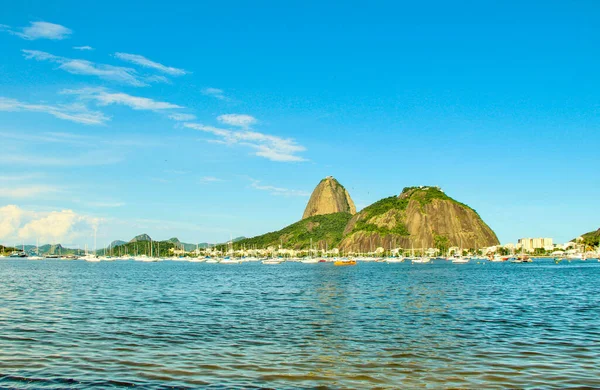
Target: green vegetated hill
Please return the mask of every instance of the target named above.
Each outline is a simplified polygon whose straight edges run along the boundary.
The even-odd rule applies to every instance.
[[[44,245],[40,245],[38,249],[35,245],[27,245],[17,246],[16,249],[11,248],[11,252],[16,250],[20,251],[24,249],[27,254],[32,255],[38,255],[42,256],[47,255],[63,255],[65,256],[70,255],[83,254],[84,251],[79,249],[73,248],[68,248],[64,247],[60,244],[46,244]]]
[[[39,247],[39,253],[41,255],[65,255],[63,256],[79,254],[83,253],[83,250],[68,248],[63,247],[61,244],[51,245],[52,244],[47,244]],[[35,248],[28,252],[36,253],[38,252]]]
[[[500,244],[496,235],[472,208],[451,198],[437,187],[406,187],[400,195],[383,199],[365,208],[350,220],[344,231],[344,237],[339,248],[347,252],[356,251],[369,251],[379,247],[425,248],[434,247],[446,249],[452,246],[461,246],[465,248],[476,248]]]
[[[348,222],[353,216],[348,213],[332,213],[334,214],[318,215],[307,218],[288,226],[281,230],[254,237],[241,240],[236,243],[236,247],[243,246],[247,248],[257,248],[278,247],[282,243],[284,248],[291,249],[309,249],[312,238],[314,248],[336,247],[342,240],[344,230]]]
[[[101,254],[106,253],[116,256],[127,255],[150,255],[150,253],[156,256],[169,256],[173,254],[173,249],[179,250],[183,247],[186,252],[194,251],[196,248],[203,249],[209,247],[210,244],[206,243],[193,244],[187,243],[182,243],[179,239],[175,237],[162,241],[153,241],[151,237],[147,234],[140,234],[127,242],[119,240],[114,241],[108,248],[99,249],[97,253]],[[244,239],[244,237],[238,237],[233,239],[234,243]]]
[[[177,246],[173,242],[165,241],[157,241],[143,240],[139,241],[129,242],[116,246],[98,250],[97,253],[102,254],[106,253],[108,255],[117,256],[128,255],[133,256],[140,255],[169,256],[173,255],[173,249]],[[180,245],[176,247],[179,249]]]
[[[15,248],[13,247],[6,247],[2,245],[0,245],[0,254],[9,254],[15,251]]]
[[[600,229],[598,229],[598,230],[586,233],[581,236],[583,240],[583,243],[587,246],[595,247],[600,246]],[[571,241],[576,241],[576,238]]]

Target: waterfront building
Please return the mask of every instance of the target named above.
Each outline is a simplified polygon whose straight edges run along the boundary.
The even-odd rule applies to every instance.
[[[536,249],[550,250],[554,249],[553,240],[552,238],[522,238],[518,240],[518,247],[528,252],[532,252]]]

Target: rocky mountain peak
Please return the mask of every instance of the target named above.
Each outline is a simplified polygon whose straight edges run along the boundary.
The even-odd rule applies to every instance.
[[[136,242],[147,241],[151,241],[151,239],[149,235],[145,234],[142,234],[135,237],[131,240],[130,241],[131,243]]]
[[[319,183],[312,194],[303,215],[303,219],[318,215],[331,214],[341,212],[352,214],[356,214],[356,208],[347,190],[332,176],[328,176]]]

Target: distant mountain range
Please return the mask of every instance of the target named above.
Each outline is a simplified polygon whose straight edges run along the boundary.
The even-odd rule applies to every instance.
[[[36,245],[23,245],[12,247],[0,245],[0,253],[9,253],[16,250],[19,251],[23,250],[30,255],[39,254],[40,256],[51,255],[84,255],[85,249],[66,248],[59,244],[45,244],[36,249]],[[144,250],[149,250],[151,238],[148,234],[141,234],[136,236],[129,241],[117,240],[114,241],[106,248],[97,249],[97,253],[119,253],[119,249],[123,253],[145,253]],[[153,241],[152,249],[156,250],[160,250],[161,254],[171,248],[175,247],[179,249],[183,246],[185,251],[188,252],[196,249],[197,245],[189,243],[181,243],[178,238],[174,237],[167,240],[161,241]],[[198,248],[205,249],[210,245],[205,242],[198,244]],[[245,239],[245,237],[238,237],[232,240],[235,242]]]
[[[135,246],[131,246],[131,244],[137,244],[141,245],[145,243],[144,248],[150,248],[149,243],[153,241],[153,249],[156,242],[156,250],[159,250],[158,246],[162,244],[162,249],[171,248],[175,248],[179,249],[183,247],[186,252],[187,252],[197,249],[195,248],[203,249],[213,245],[205,242],[196,244],[181,242],[177,237],[173,237],[167,240],[159,241],[153,240],[149,235],[144,233],[136,236],[129,241],[116,240],[111,243],[111,245],[105,250],[114,252],[116,250],[125,250],[130,254],[132,248],[140,248]],[[233,239],[233,242],[237,242],[245,239],[245,237],[238,237]],[[104,252],[105,248],[101,248],[98,252]]]
[[[9,250],[11,252],[15,250],[19,251],[23,250],[27,253],[31,255],[35,255],[39,254],[40,256],[49,255],[68,255],[83,254],[85,251],[80,249],[66,248],[59,244],[54,245],[50,244],[40,245],[39,249],[34,245],[22,245],[11,248],[0,246],[0,252]]]

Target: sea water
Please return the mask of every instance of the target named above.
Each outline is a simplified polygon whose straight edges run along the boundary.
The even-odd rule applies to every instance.
[[[353,267],[335,267],[331,264],[286,263],[274,266],[255,264],[228,265],[180,262],[146,263],[127,261],[93,263],[55,260],[34,261],[0,260],[0,388],[102,388],[134,386],[145,388],[259,388],[393,388],[440,387],[479,388],[538,388],[579,386],[600,387],[600,263],[595,261],[563,263],[539,260],[529,264],[474,262],[462,265],[438,261],[431,264],[409,264],[361,263]]]

